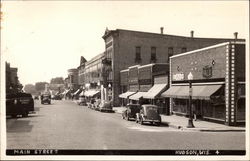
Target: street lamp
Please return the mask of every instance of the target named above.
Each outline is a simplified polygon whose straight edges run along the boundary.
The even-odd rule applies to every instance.
[[[192,113],[193,115],[192,108],[192,82],[191,81],[193,80],[193,76],[191,72],[188,74],[189,89],[189,117],[188,124],[187,128],[194,128],[193,119]]]

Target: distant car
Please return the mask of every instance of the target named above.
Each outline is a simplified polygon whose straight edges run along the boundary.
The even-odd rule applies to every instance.
[[[42,94],[41,97],[41,104],[43,104],[48,103],[46,104],[51,104],[51,95],[47,94]]]
[[[6,97],[6,115],[11,115],[12,117],[16,117],[18,115],[22,115],[22,117],[27,117],[30,112],[34,112],[34,101],[31,94],[27,93],[26,93],[18,92],[20,93],[11,94],[7,94]]]
[[[62,100],[62,97],[58,94],[57,93],[54,97],[54,100]]]
[[[122,112],[122,118],[128,120],[128,122],[131,118],[136,119],[136,113],[139,113],[141,108],[142,107],[138,104],[127,104],[126,106],[126,110]]]
[[[84,96],[80,96],[78,102],[77,100],[78,105],[81,105],[86,106],[87,104],[86,98]]]
[[[104,111],[107,112],[113,112],[112,103],[112,101],[102,101],[99,106],[99,111],[104,112]]]
[[[34,96],[34,100],[39,100],[39,97],[38,96]]]
[[[142,105],[142,107],[139,113],[136,114],[136,123],[144,124],[145,122],[149,122],[149,123],[158,125],[158,127],[161,123],[161,116],[159,114],[159,107],[155,105],[145,104],[146,105]]]

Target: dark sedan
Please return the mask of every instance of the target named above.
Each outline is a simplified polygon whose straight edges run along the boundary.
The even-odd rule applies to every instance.
[[[34,101],[31,94],[27,93],[18,92],[20,93],[8,94],[6,96],[6,115],[11,115],[12,117],[16,117],[18,115],[22,115],[22,117],[27,117],[29,113],[34,111]]]
[[[146,104],[144,105],[142,105],[142,107],[139,113],[136,114],[136,122],[142,124],[146,123],[144,122],[149,122],[149,123],[158,125],[158,127],[161,123],[161,116],[159,114],[159,110],[158,106],[154,105]]]
[[[123,111],[122,116],[123,119],[125,119],[129,121],[131,119],[135,119],[136,117],[136,113],[139,113],[141,108],[142,107],[138,104],[128,104],[126,105],[126,109],[127,110]]]

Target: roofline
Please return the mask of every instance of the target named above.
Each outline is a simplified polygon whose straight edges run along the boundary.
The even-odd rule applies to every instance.
[[[203,51],[210,49],[211,49],[227,45],[232,44],[245,44],[245,42],[241,42],[237,41],[239,42],[227,42],[221,43],[214,45],[199,49],[195,50],[194,50],[180,54],[171,56],[170,59],[182,56],[187,55],[198,52]]]
[[[115,30],[109,30],[109,32],[107,34],[102,36],[102,37],[104,40],[106,36],[107,38],[110,34],[115,33],[121,31],[130,32],[134,32],[147,34],[151,34],[159,36],[165,37],[169,36],[174,37],[186,38],[193,39],[212,39],[217,40],[215,39],[220,40],[232,40],[232,41],[236,39],[234,38],[216,38],[206,37],[208,38],[202,37],[197,37],[183,36],[175,35],[165,34],[157,33],[149,32],[139,31],[131,30],[121,29],[117,29]],[[243,39],[238,39],[236,40],[245,41],[244,37]]]

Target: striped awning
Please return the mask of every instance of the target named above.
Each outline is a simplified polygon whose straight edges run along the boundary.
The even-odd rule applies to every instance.
[[[127,98],[132,95],[136,93],[137,92],[132,92],[128,91],[119,95],[120,98]]]
[[[212,95],[223,86],[221,85],[195,85],[193,86],[192,87],[192,98],[195,99],[202,99],[209,100],[211,95]],[[189,96],[189,86],[171,86],[167,91],[161,94],[161,97],[165,97],[178,98],[187,99]]]

